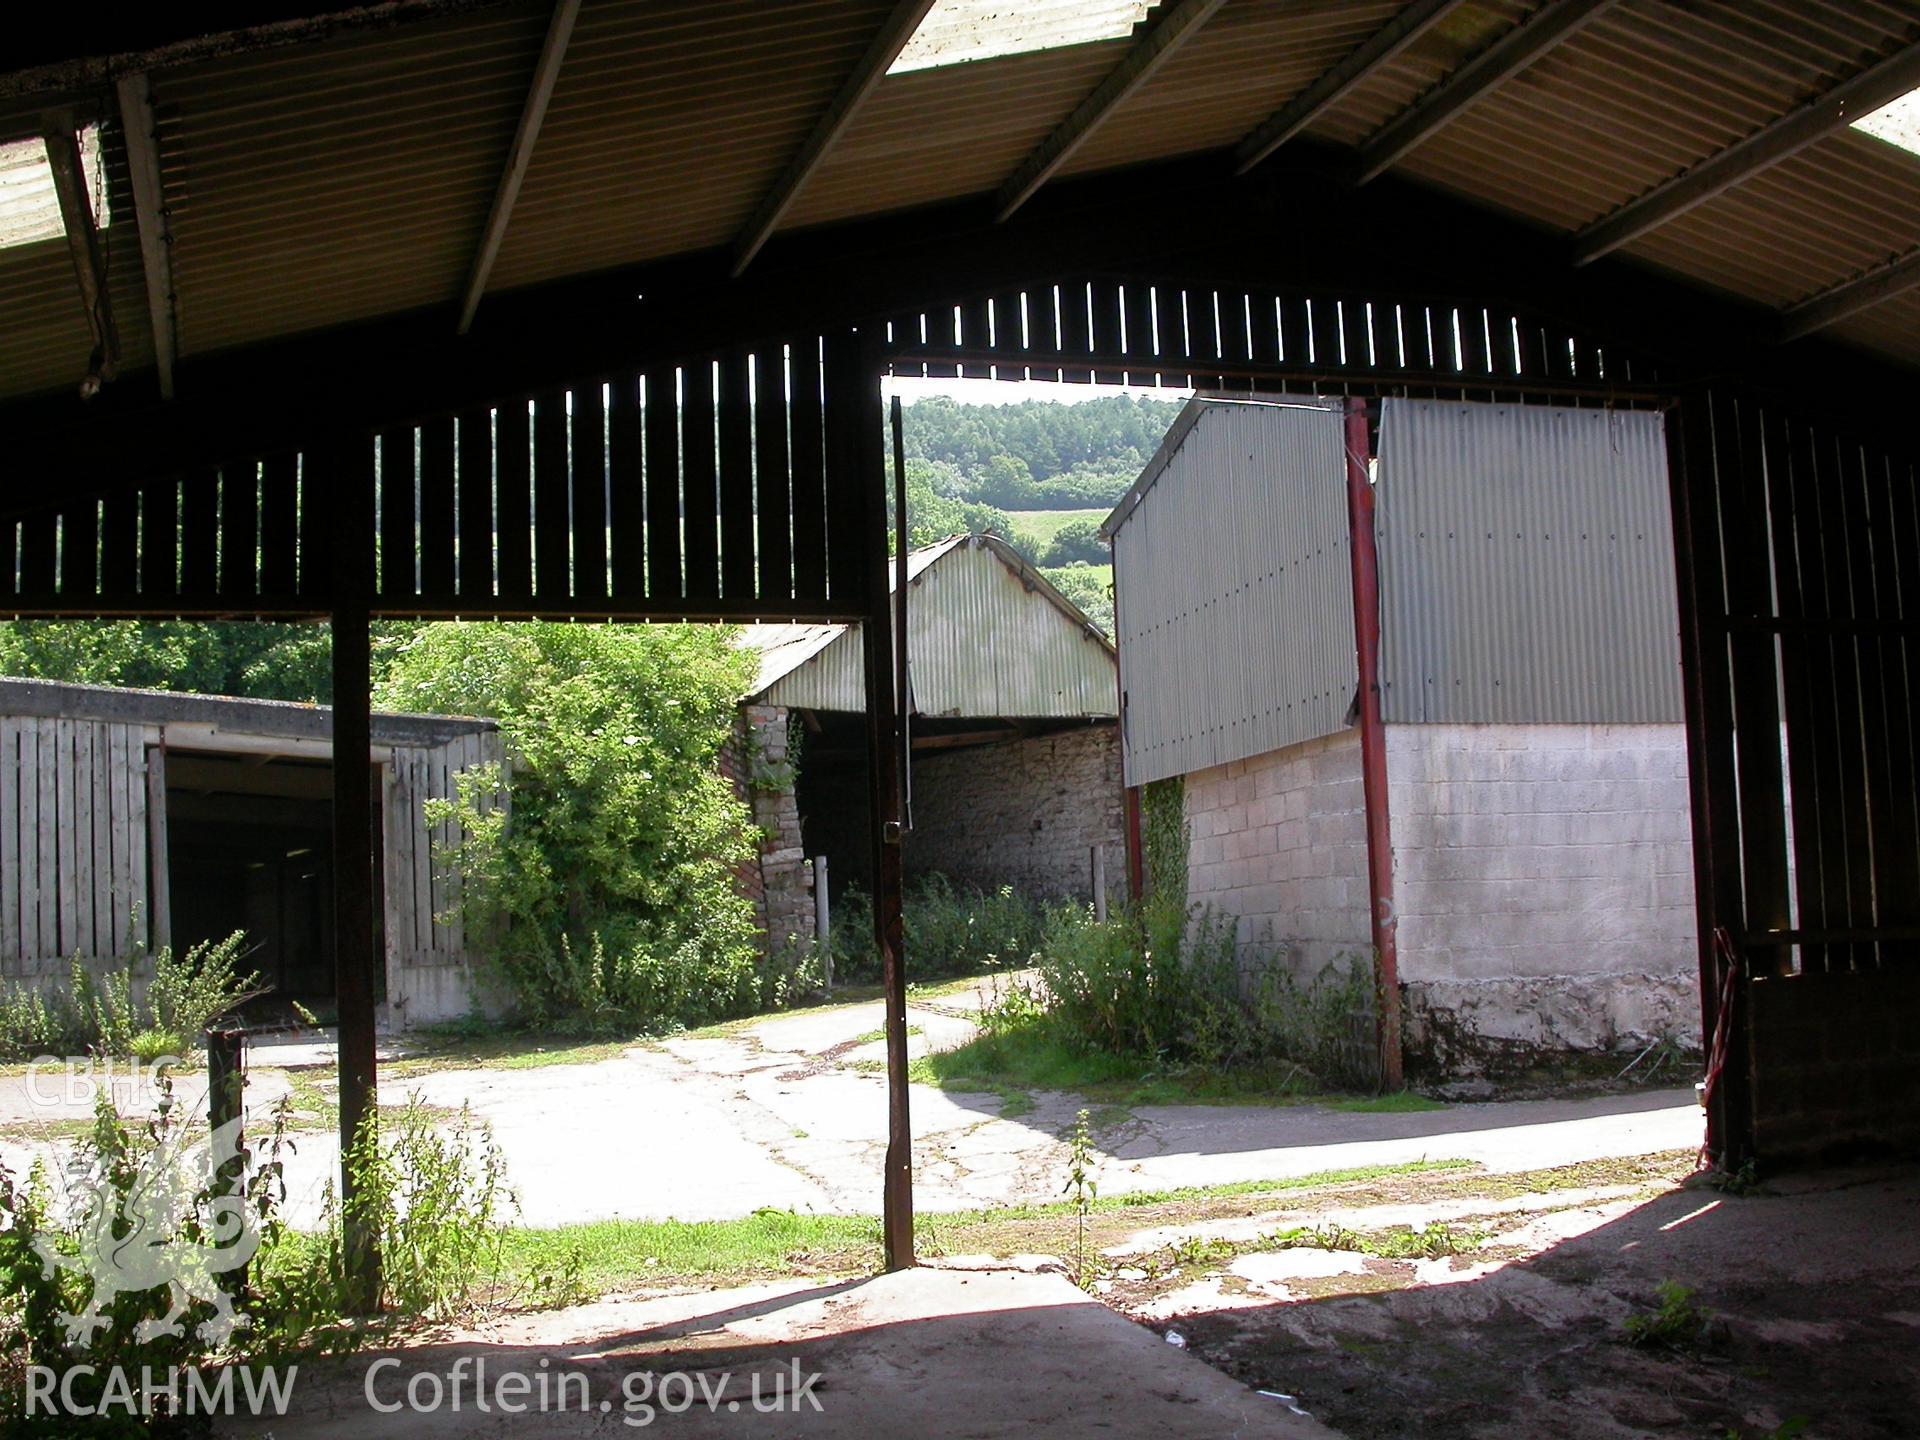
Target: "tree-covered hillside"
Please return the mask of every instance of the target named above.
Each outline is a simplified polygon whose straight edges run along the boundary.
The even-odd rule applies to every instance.
[[[1120,498],[1153,453],[1185,401],[1147,396],[1111,395],[1071,404],[1032,400],[1002,405],[968,405],[940,395],[921,398],[907,409],[905,439],[907,459],[923,461],[932,490],[941,495],[1007,510],[1084,508],[1110,505]]]

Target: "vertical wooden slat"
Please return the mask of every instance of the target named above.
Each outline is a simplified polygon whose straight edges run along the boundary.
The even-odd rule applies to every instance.
[[[756,593],[755,561],[752,416],[749,398],[749,366],[746,354],[735,352],[721,358],[716,402],[719,422],[719,477],[722,595],[730,601],[751,599]]]
[[[417,749],[410,753],[408,772],[410,780],[406,814],[414,872],[411,890],[414,923],[413,942],[418,964],[423,962],[432,944],[432,863],[429,828],[425,818],[425,802],[431,792],[428,782],[429,750]]]
[[[222,467],[219,476],[219,506],[220,528],[218,590],[222,597],[235,600],[250,599],[257,593],[258,497],[257,463],[250,461],[230,463]]]
[[[60,535],[58,553],[60,593],[70,602],[96,593],[96,570],[98,535],[98,500],[85,499],[66,506],[59,515]]]
[[[786,354],[784,345],[772,344],[755,353],[754,448],[756,539],[759,557],[759,597],[775,605],[790,601],[794,593],[792,531],[794,503],[789,451]]]
[[[20,594],[48,598],[54,594],[57,580],[58,516],[49,512],[30,517],[21,523]]]
[[[144,732],[128,727],[127,764],[123,774],[128,840],[130,898],[128,910],[131,942],[153,946],[152,916],[150,904],[150,880],[157,879],[164,885],[166,876],[153,876],[152,867],[158,859],[149,849],[147,756]]]
[[[564,392],[552,391],[536,396],[534,411],[534,513],[535,593],[544,606],[571,595],[571,579],[568,549],[570,538],[570,489],[566,399]]]
[[[530,418],[526,401],[517,399],[501,405],[496,414],[498,550],[498,593],[503,605],[530,603],[533,591],[532,568],[532,502]]]
[[[178,483],[174,480],[160,479],[143,486],[141,492],[141,594],[149,600],[173,597],[176,593],[176,577],[178,530]]]
[[[1904,724],[1903,761],[1908,774],[1915,777],[1906,798],[1907,812],[1899,822],[1899,842],[1909,857],[1911,875],[1905,892],[1896,898],[1903,924],[1916,923],[1916,911],[1920,911],[1920,648],[1910,629],[1886,647],[1893,689],[1889,703]],[[1916,495],[1916,471],[1913,462],[1882,456],[1888,497],[1888,545],[1894,558],[1895,611],[1908,628],[1920,620],[1920,495]],[[1912,963],[1917,947],[1908,942],[1895,947],[1904,963]]]
[[[487,607],[468,609],[467,601],[490,600],[494,593],[495,527],[493,488],[494,435],[492,411],[484,409],[464,411],[457,419],[457,588],[467,614],[485,614]]]
[[[1405,369],[1398,323],[1399,307],[1391,301],[1376,301],[1369,306],[1369,325],[1372,339],[1374,362],[1378,368],[1391,371],[1400,371]]]
[[[1371,339],[1365,300],[1349,296],[1338,304],[1342,364],[1349,369],[1363,369],[1371,366],[1370,346]]]
[[[608,418],[609,534],[612,594],[632,601],[646,596],[644,413],[640,401],[640,376],[631,373],[615,377],[610,387],[610,412]]]
[[[919,336],[929,355],[937,356],[949,353],[954,349],[955,314],[951,306],[933,308],[904,318],[909,334]],[[948,359],[930,359],[924,367],[924,375],[930,378],[954,378],[961,372],[958,364]]]
[[[1865,927],[1876,924],[1876,824],[1888,808],[1880,759],[1885,740],[1874,714],[1881,696],[1866,637],[1846,632],[1834,636],[1842,746],[1846,772],[1849,902],[1850,926]],[[1823,529],[1828,530],[1830,596],[1841,620],[1872,620],[1870,517],[1865,513],[1856,470],[1845,446],[1836,436],[1823,435],[1816,451],[1823,510]],[[1876,947],[1866,943],[1855,947],[1852,959],[1855,968],[1870,967],[1878,962]]]
[[[1878,632],[1860,637],[1866,736],[1876,923],[1882,927],[1907,926],[1920,914],[1920,836],[1916,834],[1914,801],[1916,784],[1902,636]],[[1886,459],[1856,444],[1847,446],[1843,462],[1861,502],[1859,513],[1865,543],[1867,607],[1874,621],[1897,622],[1902,615],[1898,576],[1901,558],[1895,544],[1895,516],[1886,484]],[[1912,952],[1913,941],[1881,942],[1880,963]]]
[[[54,743],[53,772],[54,783],[57,884],[57,919],[59,935],[59,953],[64,957],[85,953],[78,944],[81,893],[77,887],[78,870],[76,813],[75,722],[62,718],[51,722]]]
[[[1094,352],[1102,356],[1118,357],[1125,353],[1122,337],[1123,328],[1120,287],[1112,281],[1096,280],[1091,287],[1092,320],[1091,345]],[[1095,382],[1103,384],[1120,384],[1125,382],[1125,370],[1107,368],[1094,371]]]
[[[337,498],[335,491],[336,480],[316,467],[313,452],[303,452],[300,458],[298,495],[299,519],[297,588],[302,598],[321,608],[329,604],[333,579],[332,550],[333,546],[332,517]],[[369,468],[371,464],[371,442],[369,438]]]
[[[978,296],[961,303],[958,317],[958,345],[969,352],[991,351],[992,346],[992,329],[989,298]],[[992,378],[993,366],[976,360],[961,366],[962,375],[969,378]]]
[[[111,953],[106,947],[95,947],[95,899],[98,889],[92,847],[93,745],[95,725],[87,720],[73,723],[71,743],[67,753],[73,771],[69,828],[72,833],[71,885],[74,893],[74,916],[71,949],[90,957]]]
[[[114,864],[112,822],[112,771],[111,724],[100,722],[92,726],[91,820],[90,851],[93,858],[94,927],[97,947],[102,955],[118,955],[118,923],[114,911]]]
[[[128,725],[112,724],[109,728],[109,754],[107,780],[111,859],[111,901],[113,916],[114,953],[122,957],[133,950],[134,925],[131,840],[127,822],[127,771],[129,763]]]
[[[827,598],[828,584],[826,472],[821,404],[821,378],[818,341],[810,336],[792,347],[790,360],[792,380],[791,413],[794,558],[795,593],[798,599],[816,604]]]
[[[18,721],[0,716],[0,973],[25,973],[18,963],[23,957],[20,942],[20,842],[19,781],[20,769]]]
[[[574,595],[582,601],[604,601],[609,592],[608,575],[606,420],[603,383],[596,380],[574,389],[571,423],[571,507]]]
[[[1122,301],[1125,352],[1131,362],[1139,362],[1139,368],[1129,368],[1125,373],[1127,383],[1137,385],[1152,385],[1156,375],[1150,364],[1154,355],[1150,290],[1144,283],[1130,282],[1123,286]]]
[[[400,792],[398,754],[389,752],[387,763],[380,769],[381,872],[382,876],[381,929],[384,942],[382,960],[387,978],[387,997],[390,1005],[405,1005],[405,985],[401,973],[409,919],[406,913],[403,885],[407,874],[402,827],[397,823],[398,797]]]
[[[149,858],[149,879],[148,930],[150,946],[157,951],[172,946],[171,903],[172,899],[168,818],[166,808],[166,758],[164,745],[143,746],[146,769],[146,785],[144,797],[146,847]]]
[[[420,430],[419,483],[420,565],[422,599],[428,608],[445,609],[455,592],[454,550],[456,498],[456,436],[453,416],[438,416],[423,423]]]
[[[1063,358],[1061,379],[1085,384],[1093,379],[1093,371],[1088,366],[1069,363],[1074,357],[1087,357],[1092,351],[1092,335],[1088,312],[1088,285],[1083,281],[1060,284],[1058,297],[1060,347]]]
[[[863,411],[857,399],[866,369],[859,337],[843,331],[827,336],[823,371],[825,402],[823,426],[827,475],[827,545],[829,560],[829,592],[836,608],[858,608],[866,601],[865,545],[858,438],[854,418]]]
[[[690,568],[682,577],[682,510],[681,487],[679,377],[674,367],[651,369],[646,376],[645,451],[647,490],[648,592],[657,601],[685,594],[717,593],[717,571]],[[690,506],[687,523],[705,529],[712,521],[694,519]],[[710,456],[710,442],[702,448]],[[687,383],[694,382],[690,369]]]
[[[181,532],[181,593],[185,597],[203,601],[217,594],[218,544],[218,475],[213,469],[202,467],[189,471],[182,482]]]
[[[415,431],[411,427],[383,432],[379,440],[378,586],[383,609],[412,600],[417,596],[417,575]]]
[[[35,974],[46,958],[40,942],[39,900],[41,823],[39,801],[39,778],[41,767],[38,723],[30,718],[15,722],[18,763],[16,772],[18,817],[17,842],[14,857],[17,868],[18,933],[24,974]]]
[[[278,598],[292,597],[295,587],[297,540],[296,513],[297,496],[296,457],[289,452],[266,456],[262,463],[260,585],[262,595]],[[143,546],[151,538],[152,517],[143,506],[142,522]]]
[[[44,958],[50,961],[62,960],[60,931],[59,876],[59,837],[60,831],[58,785],[61,767],[58,756],[57,721],[42,719],[34,722],[38,737],[36,771],[38,795],[37,829],[38,847],[36,889],[39,940]]]
[[[103,499],[101,530],[101,590],[104,596],[133,596],[138,590],[139,502],[137,493],[130,490],[116,490]]]
[[[1769,462],[1770,525],[1773,538],[1773,585],[1784,626],[1779,642],[1782,670],[1781,690],[1788,746],[1787,781],[1792,813],[1792,846],[1799,929],[1821,929],[1827,925],[1820,824],[1821,808],[1815,713],[1814,656],[1825,656],[1825,640],[1815,643],[1800,623],[1810,619],[1807,560],[1800,543],[1800,532],[1808,520],[1811,497],[1805,491],[1811,479],[1804,427],[1792,427],[1776,412],[1767,414],[1764,430]],[[1801,947],[1809,968],[1824,968],[1824,946]],[[1815,606],[1824,610],[1824,597]]]
[[[685,593],[690,597],[712,598],[721,594],[721,532],[716,423],[719,400],[712,362],[703,361],[688,365],[681,374],[680,457],[677,484],[681,500],[679,543],[685,554]]]

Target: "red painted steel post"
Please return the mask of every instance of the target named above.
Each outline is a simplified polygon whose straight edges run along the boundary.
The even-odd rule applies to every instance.
[[[1346,421],[1346,462],[1361,749],[1371,921],[1377,995],[1377,1037],[1382,1088],[1392,1091],[1403,1087],[1400,1010],[1386,747],[1379,669],[1380,641],[1379,579],[1375,535],[1375,496],[1369,472],[1372,446],[1365,400],[1348,398]]]

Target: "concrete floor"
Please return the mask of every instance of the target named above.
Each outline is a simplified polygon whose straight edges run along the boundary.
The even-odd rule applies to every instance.
[[[887,1112],[883,1078],[859,1064],[883,1059],[876,1002],[772,1017],[723,1035],[677,1037],[592,1064],[523,1069],[447,1069],[382,1085],[387,1104],[410,1094],[446,1110],[466,1105],[493,1128],[528,1225],[611,1218],[735,1219],[764,1206],[818,1213],[876,1213],[879,1205]],[[1103,1194],[1304,1175],[1336,1168],[1462,1158],[1505,1172],[1697,1146],[1703,1134],[1692,1092],[1673,1089],[1569,1100],[1460,1104],[1427,1113],[1355,1113],[1308,1105],[1097,1107],[1098,1183]],[[1057,1199],[1068,1159],[1065,1141],[1083,1097],[1037,1091],[1027,1112],[1003,1118],[1001,1097],[915,1085],[911,1095],[916,1206],[927,1212],[950,1211]],[[287,1165],[291,1217],[299,1224],[337,1169],[337,1144],[331,1133],[303,1134]],[[264,1045],[250,1054],[249,1111],[262,1118],[288,1086],[284,1064],[326,1059],[324,1049]],[[913,1054],[962,1043],[973,1032],[967,995],[909,1009]],[[86,1102],[53,1109],[30,1104],[22,1077],[0,1077],[0,1122],[85,1117]],[[178,1103],[197,1112],[204,1106],[204,1073],[184,1072],[178,1080]],[[0,1160],[22,1171],[36,1146],[0,1138]]]
[[[925,1269],[829,1287],[789,1284],[597,1305],[508,1321],[381,1355],[301,1367],[288,1415],[224,1421],[219,1434],[287,1440],[399,1437],[620,1434],[658,1424],[678,1437],[769,1435],[975,1440],[1022,1436],[1219,1440],[1337,1440],[1337,1434],[1277,1398],[1251,1390],[1085,1296],[1058,1274]],[[550,1383],[545,1411],[516,1415],[476,1410],[474,1376],[484,1359],[487,1396],[526,1404],[498,1387],[504,1375],[583,1377]],[[791,1380],[795,1367],[820,1378],[789,1414],[755,1414],[751,1402],[753,1376],[770,1399],[776,1375]],[[655,1399],[678,1402],[684,1392],[695,1398],[685,1413],[645,1412]],[[463,1405],[453,1410],[451,1377],[462,1360]]]

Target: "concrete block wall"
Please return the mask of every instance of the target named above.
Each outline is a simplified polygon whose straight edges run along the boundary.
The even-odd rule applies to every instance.
[[[1920,1011],[1920,970],[1884,969],[1873,971],[1805,974],[1757,979],[1748,988],[1747,1018],[1755,1148],[1765,1163],[1824,1159],[1856,1153],[1920,1151],[1920,1036],[1909,1018]]]
[[[1189,891],[1191,901],[1235,918],[1241,943],[1272,943],[1299,974],[1310,977],[1337,959],[1372,953],[1360,755],[1357,731],[1346,731],[1187,775],[1184,806],[1191,831]]]
[[[1540,1051],[1605,1051],[1670,1034],[1698,1042],[1698,1002],[1685,737],[1682,725],[1502,725],[1389,725],[1387,735],[1399,959],[1410,1057],[1449,1071],[1473,1070]]]
[[[1104,845],[1108,896],[1116,902],[1124,895],[1126,870],[1120,757],[1116,727],[1109,721],[1030,738],[952,750],[916,752],[913,765],[913,825],[903,855],[908,878],[933,872],[986,890],[1009,884],[1031,896],[1091,899],[1090,847]]]

